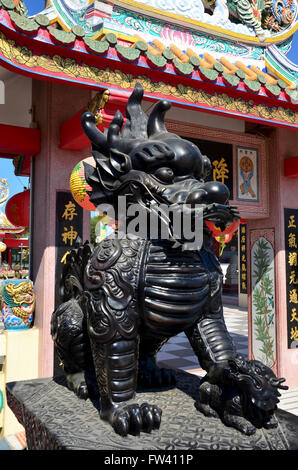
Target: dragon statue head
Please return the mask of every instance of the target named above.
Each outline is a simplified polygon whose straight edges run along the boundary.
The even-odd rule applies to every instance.
[[[229,368],[228,375],[229,379],[240,391],[241,397],[246,414],[250,416],[251,422],[262,424],[272,415],[279,401],[280,394],[279,389],[285,390],[289,388],[281,384],[286,380],[283,378],[277,378],[273,371],[269,367],[257,360],[248,360],[240,355],[238,355],[229,361]]]
[[[151,203],[163,204],[170,206],[189,205],[195,215],[195,207],[208,208],[208,220],[215,222],[224,226],[235,218],[235,214],[228,204],[230,192],[226,185],[220,182],[203,182],[211,169],[211,164],[209,159],[201,153],[197,146],[191,142],[167,131],[164,123],[165,115],[171,106],[170,102],[162,100],[157,103],[148,117],[142,109],[143,87],[137,83],[127,103],[125,125],[123,115],[117,111],[106,133],[102,133],[96,126],[95,115],[89,111],[83,113],[81,119],[83,128],[92,143],[92,153],[96,163],[96,168],[84,163],[86,180],[93,190],[89,192],[91,202],[97,207],[103,204],[110,204],[117,209],[116,197],[123,194],[128,198],[127,204],[137,203],[141,206],[148,209]]]

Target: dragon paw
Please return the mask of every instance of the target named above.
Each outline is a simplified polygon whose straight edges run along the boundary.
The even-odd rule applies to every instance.
[[[149,405],[147,402],[140,405],[135,403],[130,405],[126,403],[116,407],[107,413],[103,412],[101,415],[102,419],[108,420],[114,429],[116,433],[122,436],[126,436],[129,434],[138,435],[142,432],[151,433],[152,430],[160,427],[162,413],[161,409],[154,405]]]
[[[238,430],[244,434],[248,436],[252,435],[256,433],[256,427],[246,419],[245,418],[240,416],[230,415],[225,413],[223,418],[223,422],[228,426],[230,426]]]

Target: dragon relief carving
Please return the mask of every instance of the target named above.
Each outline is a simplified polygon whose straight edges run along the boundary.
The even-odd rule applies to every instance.
[[[296,0],[227,0],[227,4],[232,14],[244,24],[254,29],[255,33],[261,40],[270,35],[269,32],[278,32],[286,28],[293,23],[297,10]]]
[[[6,303],[11,309],[12,312],[15,316],[20,318],[25,324],[28,323],[31,316],[34,310],[35,306],[35,294],[33,291],[33,285],[32,281],[24,281],[19,283],[11,282],[4,284],[3,296]]]
[[[175,386],[175,371],[159,368],[156,363],[156,354],[168,339],[184,331],[200,364],[208,372],[201,386],[201,411],[208,413],[212,409],[220,418],[224,409],[224,421],[245,433],[255,432],[256,428],[268,423],[274,413],[283,379],[277,379],[271,371],[258,368],[256,361],[247,361],[238,355],[224,322],[222,300],[222,271],[212,248],[212,235],[204,221],[210,221],[223,228],[240,216],[235,207],[229,205],[229,190],[222,182],[204,182],[211,167],[209,159],[192,143],[166,130],[164,123],[165,114],[170,107],[170,102],[163,100],[157,103],[148,118],[141,108],[143,88],[137,84],[127,103],[125,125],[123,115],[117,111],[105,135],[96,128],[95,116],[90,111],[82,113],[82,126],[91,143],[96,167],[85,164],[85,178],[91,187],[90,200],[98,207],[107,203],[115,208],[115,218],[119,220],[117,200],[119,196],[125,196],[128,208],[137,203],[150,216],[158,203],[179,211],[186,205],[190,219],[194,225],[198,218],[202,218],[202,240],[197,249],[191,249],[181,230],[179,236],[174,233],[172,220],[168,219],[166,237],[160,230],[155,238],[117,231],[94,247],[87,242],[69,252],[60,283],[61,304],[52,314],[51,333],[67,378],[68,387],[82,398],[99,397],[101,418],[109,422],[117,433],[123,436],[158,429],[161,423],[162,410],[153,404],[138,403],[136,391],[138,386],[149,389]],[[259,420],[250,420],[253,409],[259,411]],[[157,217],[161,227],[165,220],[161,211]]]

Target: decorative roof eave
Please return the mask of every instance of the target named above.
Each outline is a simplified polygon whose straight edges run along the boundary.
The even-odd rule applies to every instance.
[[[276,76],[277,76],[285,82],[289,84],[298,84],[298,66],[293,63],[283,55],[280,52],[275,46],[271,46],[265,53],[265,60],[266,68],[272,72]],[[298,96],[292,96],[291,100],[293,104],[298,104]]]
[[[25,228],[23,227],[17,227],[10,223],[9,221],[2,211],[0,209],[0,235],[2,238],[6,235],[9,234],[19,234],[24,232]]]
[[[235,31],[219,25],[217,21],[205,22],[201,18],[200,20],[169,11],[165,9],[154,7],[143,2],[132,0],[113,0],[111,8],[114,6],[142,15],[148,18],[154,18],[165,22],[174,26],[178,25],[184,28],[191,29],[223,39],[240,41],[247,44],[258,45],[278,44],[286,40],[294,34],[298,27],[297,11],[293,22],[287,28],[270,35],[269,30],[259,29],[257,34],[246,34],[243,32]],[[70,20],[57,11],[56,1],[52,1],[51,21],[57,21],[65,31],[70,31],[72,25]],[[89,5],[94,1],[89,0]],[[109,4],[104,3],[105,6]],[[213,15],[206,15],[211,17]]]
[[[2,8],[0,12],[0,61],[5,67],[26,75],[51,80],[61,80],[96,89],[111,87],[124,90],[128,93],[133,88],[136,81],[141,82],[147,96],[151,98],[164,97],[174,102],[179,106],[187,106],[219,114],[232,115],[240,119],[251,119],[259,121],[270,121],[270,125],[298,127],[298,116],[297,109],[291,101],[291,96],[298,91],[287,88],[287,84],[281,80],[274,84],[269,84],[262,74],[258,75],[256,80],[251,80],[247,70],[240,70],[235,67],[236,71],[229,73],[224,72],[225,66],[217,61],[204,67],[198,56],[190,55],[187,63],[183,62],[183,57],[167,48],[157,54],[150,50],[151,46],[141,40],[127,46],[120,44],[114,34],[106,35],[101,42],[85,38],[81,27],[74,27],[70,33],[58,30],[46,24],[46,17],[38,16],[33,20],[24,19],[25,27],[21,29],[23,19]]]
[[[277,44],[282,42],[294,34],[298,28],[298,18],[293,22],[289,28],[273,36],[265,37],[251,36],[231,31],[218,26],[209,24],[174,13],[157,8],[132,0],[113,0],[114,4],[127,9],[159,19],[186,27],[191,27],[206,33],[228,39],[235,39],[250,44],[268,45],[269,44]]]

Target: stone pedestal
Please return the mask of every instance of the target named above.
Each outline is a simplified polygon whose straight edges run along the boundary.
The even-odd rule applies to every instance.
[[[139,436],[128,436],[124,438],[116,434],[110,426],[98,417],[98,402],[80,400],[66,388],[64,377],[7,383],[7,402],[26,431],[28,449],[33,450],[116,450],[149,450],[153,451],[178,450],[279,450],[298,449],[298,417],[278,409],[277,415],[279,423],[276,429],[269,430],[261,429],[252,436],[245,436],[238,431],[225,426],[219,419],[206,417],[195,409],[195,403],[197,398],[200,379],[193,375],[178,371],[176,388],[153,392],[138,392],[136,401],[154,403],[163,409],[161,428],[149,434],[143,433]]]

